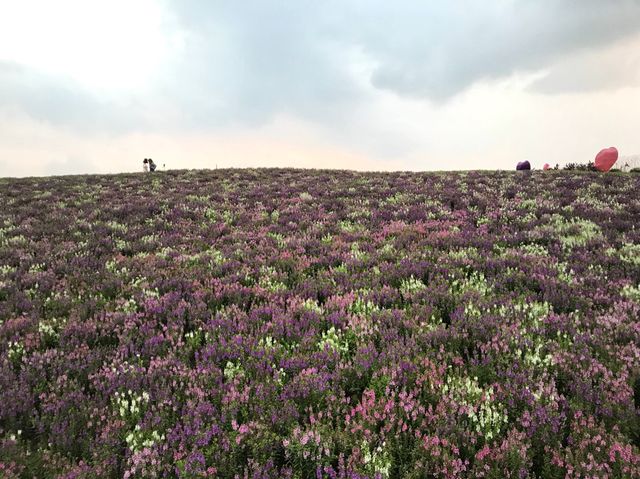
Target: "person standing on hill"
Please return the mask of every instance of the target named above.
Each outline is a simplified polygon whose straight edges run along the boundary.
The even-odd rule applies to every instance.
[[[148,160],[145,158],[143,161],[143,172],[147,172],[149,171],[148,164]]]
[[[149,158],[148,160],[149,166],[149,168],[150,172],[154,172],[156,169],[156,165],[153,161],[153,160]]]

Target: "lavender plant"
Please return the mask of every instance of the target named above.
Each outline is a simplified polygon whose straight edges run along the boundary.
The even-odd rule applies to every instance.
[[[640,228],[640,176],[563,171],[517,175],[505,172],[399,173],[249,169],[245,170],[173,171],[142,175],[0,179],[0,407],[0,477],[117,478],[315,478],[640,477]]]

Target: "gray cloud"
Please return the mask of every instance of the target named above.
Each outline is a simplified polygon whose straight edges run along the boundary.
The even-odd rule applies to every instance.
[[[606,45],[640,31],[640,2],[635,0],[585,1],[552,0],[543,2],[523,0],[507,2],[472,1],[468,2],[387,2],[367,10],[356,35],[361,45],[377,65],[372,76],[374,86],[393,91],[403,96],[420,97],[441,100],[449,98],[480,80],[504,77],[516,72],[537,70],[560,58],[591,48]]]
[[[162,79],[164,90],[170,92],[195,124],[240,123],[260,124],[268,120],[274,112],[291,113],[310,119],[325,119],[360,102],[364,97],[348,70],[347,45],[337,31],[335,37],[330,29],[336,27],[330,3],[306,2],[210,2],[189,0],[171,3],[178,17],[179,26],[187,32],[184,56],[175,70],[181,73],[177,76],[172,75]]]
[[[640,0],[583,0],[578,3],[568,0],[491,2],[481,1],[428,2],[363,0],[312,2],[215,2],[192,0],[171,3],[184,27],[195,34],[189,48],[193,59],[199,59],[198,67],[191,65],[192,79],[203,89],[202,96],[211,95],[206,103],[212,111],[243,110],[246,115],[259,118],[274,108],[312,115],[327,104],[352,98],[359,90],[344,67],[344,53],[356,49],[362,51],[374,67],[370,80],[375,87],[392,91],[400,95],[441,100],[451,97],[481,79],[500,78],[519,71],[535,71],[558,59],[589,48],[603,46],[640,31]]]
[[[7,62],[0,62],[0,111],[19,111],[36,120],[70,128],[76,131],[89,132],[101,131],[115,134],[129,131],[141,122],[141,114],[126,100],[119,104],[104,99],[69,80],[44,74],[30,68]]]
[[[174,17],[167,30],[184,32],[184,49],[178,57],[165,64],[149,84],[144,99],[124,95],[117,103],[59,79],[13,65],[0,64],[0,109],[18,109],[39,120],[65,125],[80,131],[189,130],[238,125],[253,126],[269,122],[276,114],[289,114],[324,126],[330,131],[365,115],[374,89],[389,91],[404,97],[443,102],[481,80],[504,78],[516,72],[539,71],[589,49],[604,47],[640,31],[640,0],[548,0],[544,2],[525,0],[490,2],[483,0],[435,2],[359,0],[229,2],[205,0],[162,0]],[[603,72],[585,66],[581,75],[572,77],[568,68],[557,67],[550,76],[533,87],[544,94],[567,89],[578,91],[617,87],[616,81]],[[365,63],[357,66],[354,57]]]
[[[621,51],[590,51],[564,58],[551,66],[547,75],[534,82],[531,86],[532,91],[547,94],[583,93],[604,90],[610,90],[640,85],[640,50],[629,51],[629,48],[622,48]]]

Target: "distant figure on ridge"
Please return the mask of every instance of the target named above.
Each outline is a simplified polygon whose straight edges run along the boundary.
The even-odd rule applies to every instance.
[[[145,158],[143,161],[143,171],[146,172],[148,171],[153,172],[155,171],[157,166],[156,165],[151,158],[147,159]]]

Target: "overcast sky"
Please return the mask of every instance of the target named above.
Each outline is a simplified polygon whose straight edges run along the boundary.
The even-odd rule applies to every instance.
[[[511,169],[520,161],[528,158],[536,169],[545,163],[588,162],[603,148],[616,145],[623,156],[640,154],[640,0],[382,0],[227,0],[0,0],[0,176],[17,176],[142,171],[142,158],[151,157],[162,168],[197,168],[267,166],[377,170]]]

